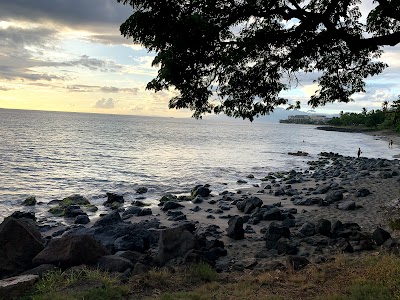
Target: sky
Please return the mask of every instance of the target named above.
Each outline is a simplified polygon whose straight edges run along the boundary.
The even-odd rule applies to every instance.
[[[187,110],[168,110],[168,100],[177,94],[172,90],[155,93],[145,89],[146,84],[156,76],[158,69],[150,65],[155,53],[150,53],[144,48],[121,36],[118,28],[132,13],[132,8],[119,3],[115,0],[0,0],[0,108],[6,108],[135,115],[189,117],[193,114]],[[390,65],[383,73],[367,80],[367,93],[354,96],[355,102],[347,104],[330,104],[315,110],[316,113],[337,113],[341,111],[360,111],[365,106],[368,110],[381,108],[382,101],[395,101],[400,93],[400,46],[384,48],[385,52],[381,60]],[[301,78],[301,84],[284,94],[292,101],[301,101],[303,111],[308,111],[307,100],[317,88],[310,77]]]

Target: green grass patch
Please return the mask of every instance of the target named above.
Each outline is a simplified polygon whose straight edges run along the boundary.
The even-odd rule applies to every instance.
[[[393,219],[395,220],[390,220],[389,223],[389,227],[393,230],[400,230],[400,219]]]

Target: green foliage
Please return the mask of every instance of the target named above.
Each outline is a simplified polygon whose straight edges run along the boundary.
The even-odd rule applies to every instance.
[[[62,300],[85,299],[101,300],[102,299],[123,299],[128,294],[129,290],[126,286],[122,286],[119,282],[116,277],[102,271],[84,268],[80,269],[73,269],[63,272],[59,270],[46,273],[40,281],[36,284],[34,292],[28,297],[25,299],[40,300],[58,299]]]
[[[252,1],[200,0],[190,1],[172,0],[168,1],[136,0],[116,0],[133,8],[133,13],[120,27],[121,34],[155,53],[153,65],[160,67],[157,77],[147,84],[147,88],[157,92],[174,87],[180,94],[170,100],[169,107],[178,109],[187,108],[194,111],[193,116],[198,117],[208,113],[224,113],[229,116],[251,119],[272,112],[278,105],[287,105],[291,108],[298,108],[300,103],[289,103],[288,99],[282,97],[282,92],[296,85],[300,75],[312,72],[321,76],[316,80],[319,86],[309,100],[309,104],[314,107],[331,102],[349,102],[353,93],[364,92],[365,78],[381,73],[387,65],[376,60],[382,55],[381,46],[399,43],[400,17],[397,11],[397,1],[378,1],[376,7],[370,10],[365,27],[360,9],[363,1],[349,0],[328,1],[324,0],[268,1]]]
[[[359,126],[378,129],[391,129],[396,131],[400,131],[400,101],[396,99],[390,107],[388,107],[389,103],[386,101],[382,104],[383,110],[372,110],[368,112],[364,107],[362,113],[341,113],[339,117],[334,117],[327,123],[334,126]]]
[[[204,263],[199,263],[190,267],[189,272],[189,276],[192,280],[197,281],[206,282],[210,282],[216,280],[218,276],[216,271],[208,264]]]
[[[380,284],[369,283],[371,284],[357,284],[351,287],[349,296],[341,296],[333,298],[336,300],[390,300],[394,299],[392,294],[388,287]]]
[[[389,223],[389,227],[393,230],[400,230],[400,219],[393,219],[395,220],[390,220]]]

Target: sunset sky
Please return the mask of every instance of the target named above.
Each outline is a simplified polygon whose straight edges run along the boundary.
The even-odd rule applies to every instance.
[[[124,38],[120,35],[119,27],[132,13],[131,8],[118,3],[114,0],[0,0],[0,108],[35,109],[44,110],[103,113],[183,117],[192,115],[187,111],[168,110],[168,100],[175,95],[173,91],[156,93],[145,90],[146,83],[156,76],[158,70],[150,65],[154,54]],[[321,113],[336,113],[341,110],[348,111],[360,111],[363,106],[369,110],[380,108],[383,100],[394,101],[400,93],[400,55],[398,46],[387,48],[382,60],[391,65],[380,75],[368,80],[367,93],[354,96],[356,102],[344,105],[329,105],[316,110]],[[308,98],[316,89],[309,77],[305,78],[301,85],[286,94],[291,100],[300,100],[304,111],[309,109],[306,104]]]

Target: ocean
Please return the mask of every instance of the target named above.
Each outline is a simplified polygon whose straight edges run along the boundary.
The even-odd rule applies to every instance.
[[[165,193],[189,194],[192,187],[198,184],[210,184],[212,192],[216,194],[225,190],[232,191],[257,183],[270,172],[307,169],[307,161],[318,159],[318,153],[325,151],[355,157],[358,147],[363,151],[362,156],[392,159],[398,148],[389,149],[385,141],[360,133],[329,132],[318,130],[313,125],[274,124],[257,121],[253,122],[236,120],[229,121],[184,119],[94,114],[13,110],[0,110],[0,220],[17,210],[28,210],[20,205],[29,196],[34,196],[42,204],[31,208],[39,217],[45,217],[49,201],[64,198],[73,194],[83,195],[97,205],[103,203],[106,192],[122,193],[128,204],[140,196],[145,196],[144,201],[154,205]],[[290,156],[287,152],[308,151],[309,157]],[[137,187],[145,187],[150,190],[144,195],[136,194]],[[247,180],[247,184],[237,184],[238,179]],[[250,174],[254,175],[255,179],[245,178]]]

